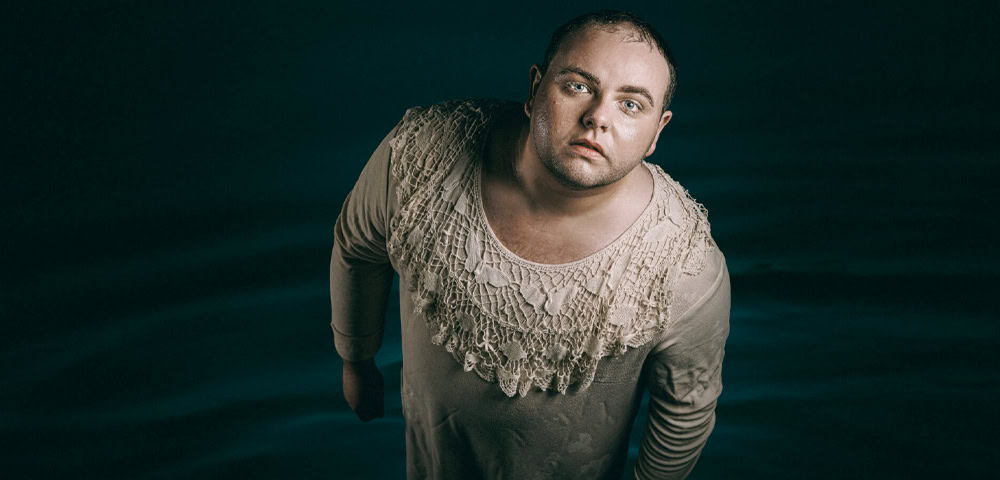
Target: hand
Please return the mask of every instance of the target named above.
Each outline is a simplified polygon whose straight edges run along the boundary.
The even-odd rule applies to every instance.
[[[345,399],[352,410],[362,421],[368,421],[378,418],[384,417],[384,380],[373,359],[364,361],[354,362],[343,360],[343,390]]]

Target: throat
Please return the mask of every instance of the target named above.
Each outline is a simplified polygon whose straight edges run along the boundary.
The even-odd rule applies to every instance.
[[[480,197],[486,224],[498,241],[515,256],[531,262],[543,264],[563,264],[581,260],[598,252],[615,242],[639,219],[652,200],[652,185],[644,196],[623,198],[595,209],[590,209],[576,215],[568,215],[535,209],[516,189],[511,189],[509,185],[483,182]]]

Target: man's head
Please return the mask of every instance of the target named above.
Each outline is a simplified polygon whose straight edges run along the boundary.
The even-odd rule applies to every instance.
[[[575,19],[556,30],[542,66],[532,65],[529,74],[531,87],[525,109],[530,124],[529,137],[533,152],[556,180],[569,188],[583,190],[612,184],[622,179],[654,151],[659,134],[673,115],[666,107],[672,93],[674,71],[666,46],[652,27],[628,13],[599,12]]]
[[[641,41],[656,49],[661,53],[668,64],[670,70],[669,85],[663,101],[662,110],[667,111],[676,90],[676,64],[669,46],[656,29],[650,24],[632,13],[612,10],[602,10],[597,12],[581,15],[558,27],[553,33],[545,53],[541,69],[543,74],[547,71],[552,60],[565,38],[571,34],[583,29],[596,27],[610,32],[625,31],[633,35],[633,41]]]

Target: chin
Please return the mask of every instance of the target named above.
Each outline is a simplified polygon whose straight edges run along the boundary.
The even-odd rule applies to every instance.
[[[600,187],[613,183],[616,179],[612,179],[610,173],[594,166],[589,160],[576,157],[562,163],[559,165],[547,165],[548,169],[555,179],[565,187],[577,190],[583,190]]]

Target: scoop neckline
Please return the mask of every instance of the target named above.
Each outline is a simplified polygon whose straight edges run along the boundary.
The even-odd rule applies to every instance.
[[[585,263],[589,263],[604,256],[632,236],[641,226],[654,209],[654,205],[661,199],[662,181],[651,166],[644,160],[639,164],[649,172],[653,180],[653,193],[643,211],[637,217],[628,228],[608,244],[596,251],[582,258],[567,263],[551,264],[540,263],[525,259],[512,252],[499,240],[488,221],[482,199],[482,176],[483,154],[486,149],[486,143],[496,118],[491,118],[478,155],[474,162],[473,183],[473,201],[480,227],[487,232],[488,239],[501,253],[504,257],[513,262],[536,269],[549,270],[562,270],[572,268]]]

